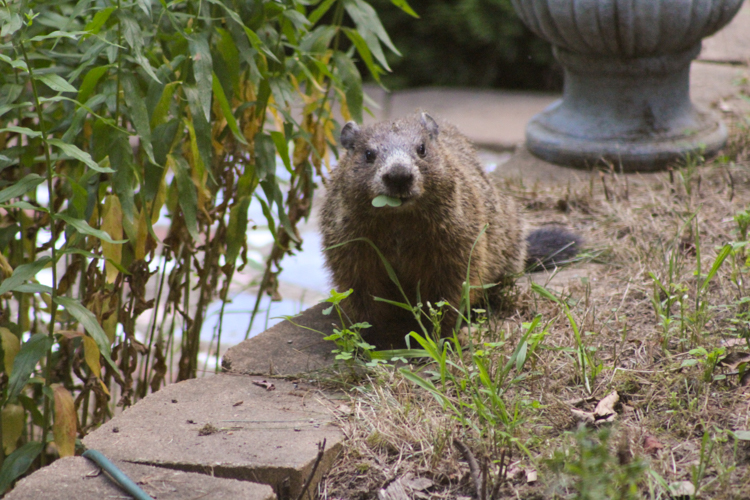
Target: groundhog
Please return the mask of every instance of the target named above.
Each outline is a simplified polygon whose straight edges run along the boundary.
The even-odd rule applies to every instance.
[[[579,238],[563,229],[541,229],[527,235],[523,214],[514,199],[496,189],[483,169],[470,142],[451,124],[437,122],[427,113],[418,113],[409,117],[362,128],[350,121],[342,128],[340,141],[345,151],[331,177],[321,215],[321,227],[326,264],[339,291],[353,289],[353,294],[341,304],[351,320],[370,322],[374,327],[363,331],[363,338],[381,348],[402,347],[407,334],[413,330],[421,333],[412,312],[373,298],[404,302],[404,297],[390,278],[378,254],[370,244],[357,238],[368,238],[391,265],[410,303],[435,304],[443,300],[459,309],[463,286],[470,268],[470,284],[476,286],[496,284],[493,288],[473,288],[470,297],[471,306],[493,305],[529,262],[549,262],[550,258],[567,259],[577,252]],[[446,307],[441,325],[443,335],[450,334],[458,316],[453,308]]]

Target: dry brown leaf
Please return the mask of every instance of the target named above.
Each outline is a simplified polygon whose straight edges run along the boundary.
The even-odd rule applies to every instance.
[[[616,418],[616,414],[614,407],[619,400],[619,395],[615,390],[613,392],[601,400],[596,406],[594,412],[595,420],[598,422],[611,422]]]
[[[695,493],[695,488],[691,481],[679,481],[678,482],[674,482],[669,485],[670,493],[673,499],[683,499],[692,498]]]
[[[61,457],[73,456],[75,452],[75,442],[77,431],[77,416],[73,397],[69,391],[63,386],[58,384],[52,384],[52,388],[54,396],[55,416],[53,426],[54,441]]]
[[[721,341],[721,345],[724,347],[745,346],[748,344],[744,338],[733,338],[731,339],[726,339]]]
[[[416,477],[411,473],[407,473],[401,480],[402,484],[409,489],[413,491],[422,491],[427,489],[433,486],[434,482],[427,478],[422,478]]]
[[[645,452],[651,454],[652,456],[656,456],[659,450],[663,449],[664,446],[653,436],[647,434],[644,439],[643,447]]]
[[[526,479],[527,483],[532,483],[536,482],[538,478],[537,475],[537,471],[533,469],[530,469],[526,471]]]
[[[726,367],[731,370],[737,369],[740,364],[743,363],[750,362],[750,353],[744,352],[731,352],[717,363],[717,365]]]
[[[575,418],[582,422],[586,424],[593,424],[597,421],[593,413],[580,410],[576,409],[570,409]]]

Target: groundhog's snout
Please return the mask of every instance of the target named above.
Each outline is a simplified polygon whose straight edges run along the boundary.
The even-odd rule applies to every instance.
[[[413,171],[404,165],[394,165],[385,172],[382,176],[382,182],[391,195],[403,197],[410,195],[414,184],[415,178]]]

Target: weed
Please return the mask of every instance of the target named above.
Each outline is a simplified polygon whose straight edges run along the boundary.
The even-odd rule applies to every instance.
[[[621,500],[641,498],[638,489],[639,483],[643,482],[646,463],[641,459],[631,457],[627,439],[624,435],[616,453],[612,452],[610,443],[613,429],[605,428],[595,431],[582,427],[572,434],[575,441],[575,449],[557,449],[546,463],[552,472],[558,476],[560,485],[565,490],[567,485],[575,491],[575,498],[581,500]]]

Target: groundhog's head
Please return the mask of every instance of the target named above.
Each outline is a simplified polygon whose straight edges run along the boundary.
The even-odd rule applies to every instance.
[[[435,120],[426,113],[419,113],[408,118],[375,124],[361,129],[354,121],[346,123],[341,132],[341,144],[348,151],[339,168],[346,169],[342,174],[346,175],[348,188],[356,191],[356,196],[388,212],[393,208],[404,210],[413,205],[423,194],[435,177],[436,170],[442,169],[437,143],[439,128]]]

